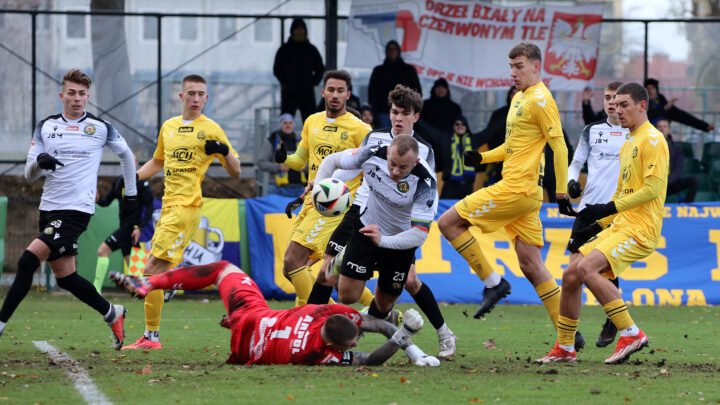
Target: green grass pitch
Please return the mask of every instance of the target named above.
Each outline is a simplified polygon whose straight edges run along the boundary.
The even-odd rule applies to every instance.
[[[720,307],[630,307],[632,317],[650,338],[650,347],[633,356],[627,364],[609,367],[602,363],[615,346],[598,349],[593,344],[605,317],[600,307],[584,307],[579,327],[589,343],[579,354],[579,362],[572,365],[534,365],[530,361],[547,353],[556,338],[543,306],[497,306],[485,320],[472,320],[475,305],[440,306],[448,324],[458,337],[457,355],[437,368],[421,368],[408,364],[403,354],[397,354],[382,367],[245,366],[225,364],[229,351],[229,331],[217,326],[224,309],[218,295],[190,295],[168,302],[164,308],[160,337],[165,349],[148,352],[111,350],[109,330],[96,313],[70,296],[32,293],[21,304],[0,338],[0,404],[72,404],[83,402],[69,377],[34,346],[32,340],[45,340],[81,363],[100,390],[115,404],[233,403],[342,404],[479,403],[532,403],[605,404],[632,403],[675,404],[720,403]],[[111,301],[127,305],[126,344],[135,341],[144,329],[142,302],[114,294]],[[429,322],[414,340],[428,354],[437,354],[437,338]],[[357,350],[370,351],[383,340],[379,335],[366,335]],[[272,302],[272,308],[289,308],[289,302]]]

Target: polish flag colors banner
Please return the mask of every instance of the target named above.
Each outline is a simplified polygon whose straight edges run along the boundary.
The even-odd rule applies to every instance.
[[[385,45],[392,39],[401,45],[403,61],[415,65],[419,76],[433,79],[443,77],[453,85],[476,91],[509,88],[513,84],[509,76],[508,51],[519,42],[531,42],[538,46],[543,53],[542,74],[544,83],[553,90],[579,90],[593,83],[596,71],[602,16],[602,4],[575,6],[554,6],[542,4],[508,7],[480,1],[388,0],[353,0],[347,27],[348,49],[345,66],[372,68],[385,60]]]

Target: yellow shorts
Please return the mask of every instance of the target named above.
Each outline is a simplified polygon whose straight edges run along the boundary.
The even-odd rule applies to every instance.
[[[628,267],[633,263],[649,256],[656,248],[658,241],[647,238],[641,235],[634,229],[626,227],[622,229],[616,229],[611,226],[601,232],[596,236],[580,247],[579,251],[583,256],[587,256],[591,251],[597,249],[603,254],[610,264],[612,269],[602,274],[608,278],[613,279],[617,277]]]
[[[511,240],[517,238],[527,244],[542,247],[544,243],[542,227],[539,217],[539,211],[543,202],[520,193],[512,193],[494,186],[483,188],[465,197],[454,206],[459,215],[475,226],[481,229],[483,233],[489,233],[503,227],[505,228]]]
[[[290,239],[311,250],[310,258],[323,258],[327,244],[333,232],[343,219],[343,215],[332,217],[321,216],[307,199],[300,212],[291,226],[292,230]]]
[[[155,257],[173,263],[173,266],[179,264],[182,260],[184,250],[189,244],[194,233],[197,229],[199,225],[201,217],[201,207],[170,206],[172,207],[163,207],[161,211],[161,216],[156,226],[151,245],[151,254]]]

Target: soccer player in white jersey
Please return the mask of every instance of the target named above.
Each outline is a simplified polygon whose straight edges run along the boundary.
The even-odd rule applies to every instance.
[[[337,285],[339,300],[345,304],[350,304],[358,301],[366,284],[376,270],[379,274],[377,288],[368,313],[382,320],[389,314],[402,291],[415,256],[415,249],[424,243],[437,210],[438,199],[435,175],[425,160],[420,157],[418,142],[410,135],[396,135],[389,146],[366,146],[330,155],[322,163],[317,175],[318,181],[330,177],[336,169],[356,170],[363,169],[363,184],[368,187],[368,195],[360,208],[361,214],[356,218],[353,231],[343,253]]]
[[[98,169],[101,161],[103,149],[106,145],[120,157],[125,186],[125,197],[121,200],[120,209],[123,214],[132,213],[136,208],[136,179],[134,171],[134,158],[124,139],[111,124],[86,112],[85,108],[89,99],[90,77],[79,70],[72,69],[63,76],[62,91],[59,95],[63,108],[62,113],[50,116],[39,122],[34,132],[25,167],[25,176],[30,182],[46,176],[40,204],[39,234],[22,254],[18,262],[17,273],[0,310],[0,335],[13,312],[29,291],[32,283],[33,274],[42,261],[47,261],[56,278],[58,286],[68,291],[101,314],[112,331],[114,349],[121,349],[124,337],[123,327],[125,308],[121,305],[112,305],[97,292],[92,283],[77,274],[75,257],[78,253],[77,239],[85,230],[94,212]]]
[[[416,134],[413,128],[419,117],[423,104],[422,95],[405,86],[398,85],[388,94],[388,104],[392,106],[389,110],[392,127],[373,131],[366,136],[361,146],[388,146],[396,135],[410,135],[418,142],[419,154],[433,171],[436,166],[432,148],[427,142]],[[334,279],[326,278],[326,271],[331,262],[340,264],[331,260],[341,253],[349,239],[362,206],[367,199],[369,190],[367,183],[363,183],[357,191],[352,205],[330,238],[325,251],[324,262],[307,303],[320,304],[327,303],[331,293]],[[417,277],[413,260],[404,289],[410,294],[436,330],[440,348],[438,357],[445,358],[454,355],[456,338],[446,323],[430,287]],[[358,171],[340,171],[333,175],[344,180],[353,178]],[[381,314],[372,313],[373,317]],[[374,311],[377,307],[371,306]]]
[[[620,124],[614,100],[617,89],[621,86],[622,82],[616,81],[608,84],[604,91],[603,107],[607,118],[597,121],[586,126],[582,133],[572,161],[568,169],[568,194],[573,198],[578,198],[582,192],[582,199],[579,207],[581,211],[587,204],[602,204],[610,201],[617,187],[617,179],[620,171],[619,154],[629,132],[628,128],[623,128]],[[586,223],[576,216],[567,248],[570,253],[570,263],[580,258],[579,248],[591,238],[600,232],[604,228],[597,222]],[[613,322],[607,317],[595,346],[604,347],[613,342],[617,334],[617,330]],[[587,162],[588,168],[588,174],[584,192],[577,180],[583,165]],[[610,280],[618,287],[618,278]]]

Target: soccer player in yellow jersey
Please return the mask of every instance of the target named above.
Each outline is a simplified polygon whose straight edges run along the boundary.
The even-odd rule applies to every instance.
[[[663,135],[649,123],[647,115],[648,95],[644,87],[637,83],[626,83],[616,90],[615,103],[620,124],[631,131],[620,151],[620,171],[616,193],[608,204],[588,204],[578,215],[579,219],[589,223],[598,220],[606,224],[612,222],[610,226],[591,239],[580,248],[581,258],[571,263],[563,274],[559,321],[557,325],[558,340],[554,348],[544,357],[536,361],[540,363],[576,361],[576,353],[573,347],[573,339],[580,315],[583,284],[587,286],[620,332],[620,337],[613,354],[605,360],[606,364],[622,363],[633,353],[648,345],[648,337],[634,323],[618,290],[609,279],[619,276],[631,264],[648,256],[655,250],[661,235],[667,181],[669,169],[669,155],[667,143]]]
[[[161,128],[153,158],[137,171],[139,179],[147,179],[162,170],[165,176],[161,216],[156,226],[151,245],[151,252],[143,272],[146,276],[164,273],[181,262],[183,254],[199,224],[202,205],[201,183],[210,164],[218,158],[230,176],[237,178],[240,174],[240,162],[220,125],[203,115],[202,110],[208,98],[206,79],[198,75],[188,75],[183,80],[179,97],[182,102],[182,115],[166,120]],[[142,337],[124,349],[160,349],[159,326],[164,299],[162,290],[156,290],[145,296],[145,311],[146,329]]]
[[[309,183],[313,181],[322,160],[331,153],[359,147],[366,134],[371,131],[371,127],[346,110],[346,103],[350,95],[351,77],[348,72],[333,70],[325,73],[323,80],[324,85],[322,92],[326,107],[325,111],[316,113],[307,118],[303,126],[301,142],[293,155],[288,156],[282,147],[276,153],[275,159],[277,163],[282,163],[294,170],[300,170],[309,163],[308,178]],[[342,221],[342,216],[334,217],[321,216],[313,207],[311,193],[306,193],[300,213],[294,221],[289,243],[284,258],[283,273],[292,283],[297,294],[296,305],[300,306],[305,304],[315,281],[307,265],[309,260],[322,258],[329,239],[334,229]],[[353,194],[362,181],[361,174],[347,183]]]
[[[478,318],[489,312],[499,300],[510,293],[510,284],[495,272],[481,250],[479,244],[468,229],[474,225],[484,232],[492,232],[504,226],[514,244],[521,270],[534,287],[547,309],[553,322],[557,320],[559,300],[559,287],[545,266],[540,251],[544,241],[539,214],[543,198],[541,172],[543,164],[543,149],[548,142],[554,153],[554,163],[556,178],[556,195],[561,213],[568,215],[575,214],[566,195],[567,181],[567,150],[564,140],[558,110],[551,94],[542,81],[540,76],[541,54],[538,47],[530,43],[519,43],[509,53],[511,77],[519,91],[512,99],[507,121],[505,142],[493,150],[480,154],[476,152],[466,152],[465,161],[469,166],[500,161],[504,161],[501,181],[491,186],[478,190],[457,203],[439,218],[438,225],[444,236],[465,259],[485,284],[483,302],[473,317]]]

